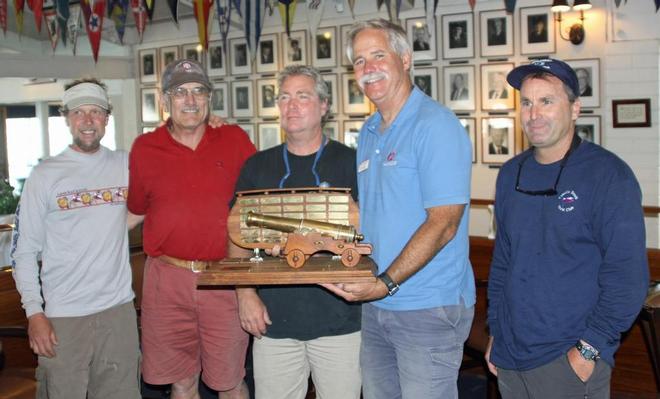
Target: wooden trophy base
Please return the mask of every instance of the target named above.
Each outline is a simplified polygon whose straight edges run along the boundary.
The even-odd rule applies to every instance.
[[[267,257],[262,261],[254,262],[247,258],[240,258],[226,259],[200,272],[197,281],[197,285],[283,285],[329,283],[356,282],[369,282],[374,281],[377,270],[375,263],[368,256],[362,256],[358,264],[353,267],[345,267],[339,259],[334,259],[330,256],[316,256],[308,259],[302,267],[296,269],[288,265],[285,258],[275,258]]]

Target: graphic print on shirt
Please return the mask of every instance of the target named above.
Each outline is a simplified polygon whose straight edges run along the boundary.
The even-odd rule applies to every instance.
[[[558,209],[563,212],[570,212],[574,210],[576,202],[579,198],[576,193],[572,190],[568,190],[560,194],[558,198],[559,200]]]
[[[128,195],[128,186],[118,186],[116,187],[112,187],[96,189],[85,189],[65,192],[63,193],[57,194],[57,204],[60,210],[69,210],[84,207],[117,203],[125,203]]]

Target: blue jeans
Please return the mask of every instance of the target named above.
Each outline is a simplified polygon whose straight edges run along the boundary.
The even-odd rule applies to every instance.
[[[474,307],[466,308],[464,304],[409,311],[391,311],[382,309],[370,304],[364,304],[362,311],[362,341],[360,358],[362,371],[364,399],[429,399],[440,398],[445,399],[458,398],[457,385],[457,378],[463,354],[463,345],[468,336],[474,314]]]

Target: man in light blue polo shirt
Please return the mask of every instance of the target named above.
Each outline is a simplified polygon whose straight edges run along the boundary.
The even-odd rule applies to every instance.
[[[413,87],[410,76],[412,52],[403,29],[383,19],[355,23],[349,34],[348,57],[352,60],[356,77],[362,90],[379,110],[367,120],[359,136],[357,160],[361,228],[367,240],[374,245],[374,257],[380,273],[374,283],[324,285],[330,290],[350,301],[372,301],[363,305],[361,361],[364,398],[458,398],[456,381],[463,354],[463,344],[468,336],[474,312],[475,295],[474,278],[469,260],[468,222],[471,168],[471,143],[463,128],[453,113]]]

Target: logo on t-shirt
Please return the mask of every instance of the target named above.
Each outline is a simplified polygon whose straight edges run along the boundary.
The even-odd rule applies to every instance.
[[[574,210],[575,204],[579,197],[577,195],[573,190],[569,190],[560,194],[558,198],[559,200],[558,209],[563,212],[570,212]]]

